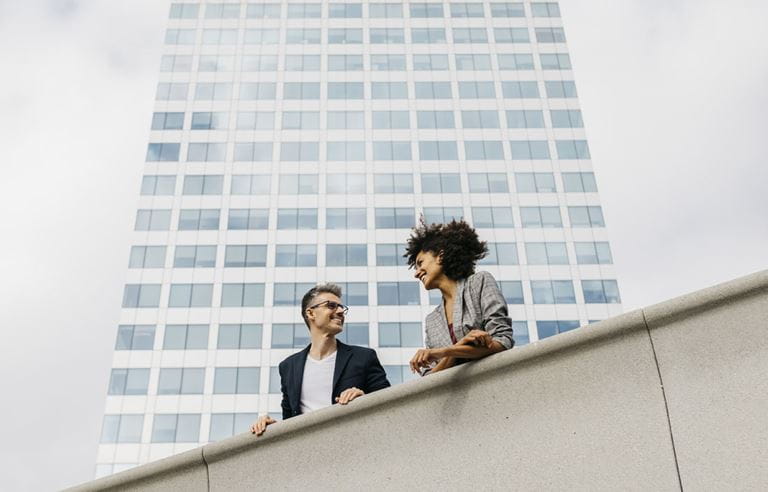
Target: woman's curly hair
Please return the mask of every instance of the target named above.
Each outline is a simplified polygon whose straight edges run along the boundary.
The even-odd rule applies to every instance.
[[[468,277],[474,273],[476,262],[486,256],[488,252],[487,243],[480,240],[475,230],[463,220],[454,220],[446,224],[426,224],[422,215],[407,242],[404,257],[411,268],[415,267],[417,255],[423,251],[430,252],[436,255],[441,255],[441,262],[443,270],[446,276],[453,280],[460,280]]]

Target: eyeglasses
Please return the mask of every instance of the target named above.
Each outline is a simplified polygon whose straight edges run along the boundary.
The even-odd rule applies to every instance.
[[[314,305],[309,307],[309,309],[315,308],[324,305],[334,312],[339,308],[343,309],[343,314],[346,315],[349,310],[349,307],[340,303],[334,301],[326,300]]]

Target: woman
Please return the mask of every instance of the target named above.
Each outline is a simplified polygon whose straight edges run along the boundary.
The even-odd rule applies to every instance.
[[[475,263],[487,254],[486,243],[479,240],[477,232],[465,222],[454,220],[447,224],[425,224],[423,218],[407,241],[405,257],[410,267],[415,269],[415,276],[427,290],[440,289],[443,301],[425,318],[425,348],[418,351],[410,362],[412,371],[424,374],[439,371],[470,359],[478,359],[513,347],[514,339],[506,302],[493,276],[487,272],[475,272]]]

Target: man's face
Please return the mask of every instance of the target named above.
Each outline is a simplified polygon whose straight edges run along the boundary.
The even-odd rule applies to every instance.
[[[342,331],[345,318],[345,314],[341,306],[341,299],[333,294],[329,293],[319,293],[310,304],[307,315],[311,325],[321,332],[336,335]],[[331,309],[329,303],[335,307],[335,309]]]
[[[414,277],[418,279],[424,286],[426,290],[437,288],[437,279],[443,275],[443,269],[439,257],[433,253],[428,251],[421,251],[416,257]]]

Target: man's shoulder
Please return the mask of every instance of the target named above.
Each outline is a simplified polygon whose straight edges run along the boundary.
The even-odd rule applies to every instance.
[[[353,356],[360,357],[368,357],[377,352],[372,348],[355,345],[343,344],[342,342],[338,342],[340,346],[347,350],[351,352]]]
[[[284,359],[279,363],[279,367],[282,368],[292,365],[300,361],[304,357],[306,356],[304,349],[300,351],[295,353],[289,356]]]

